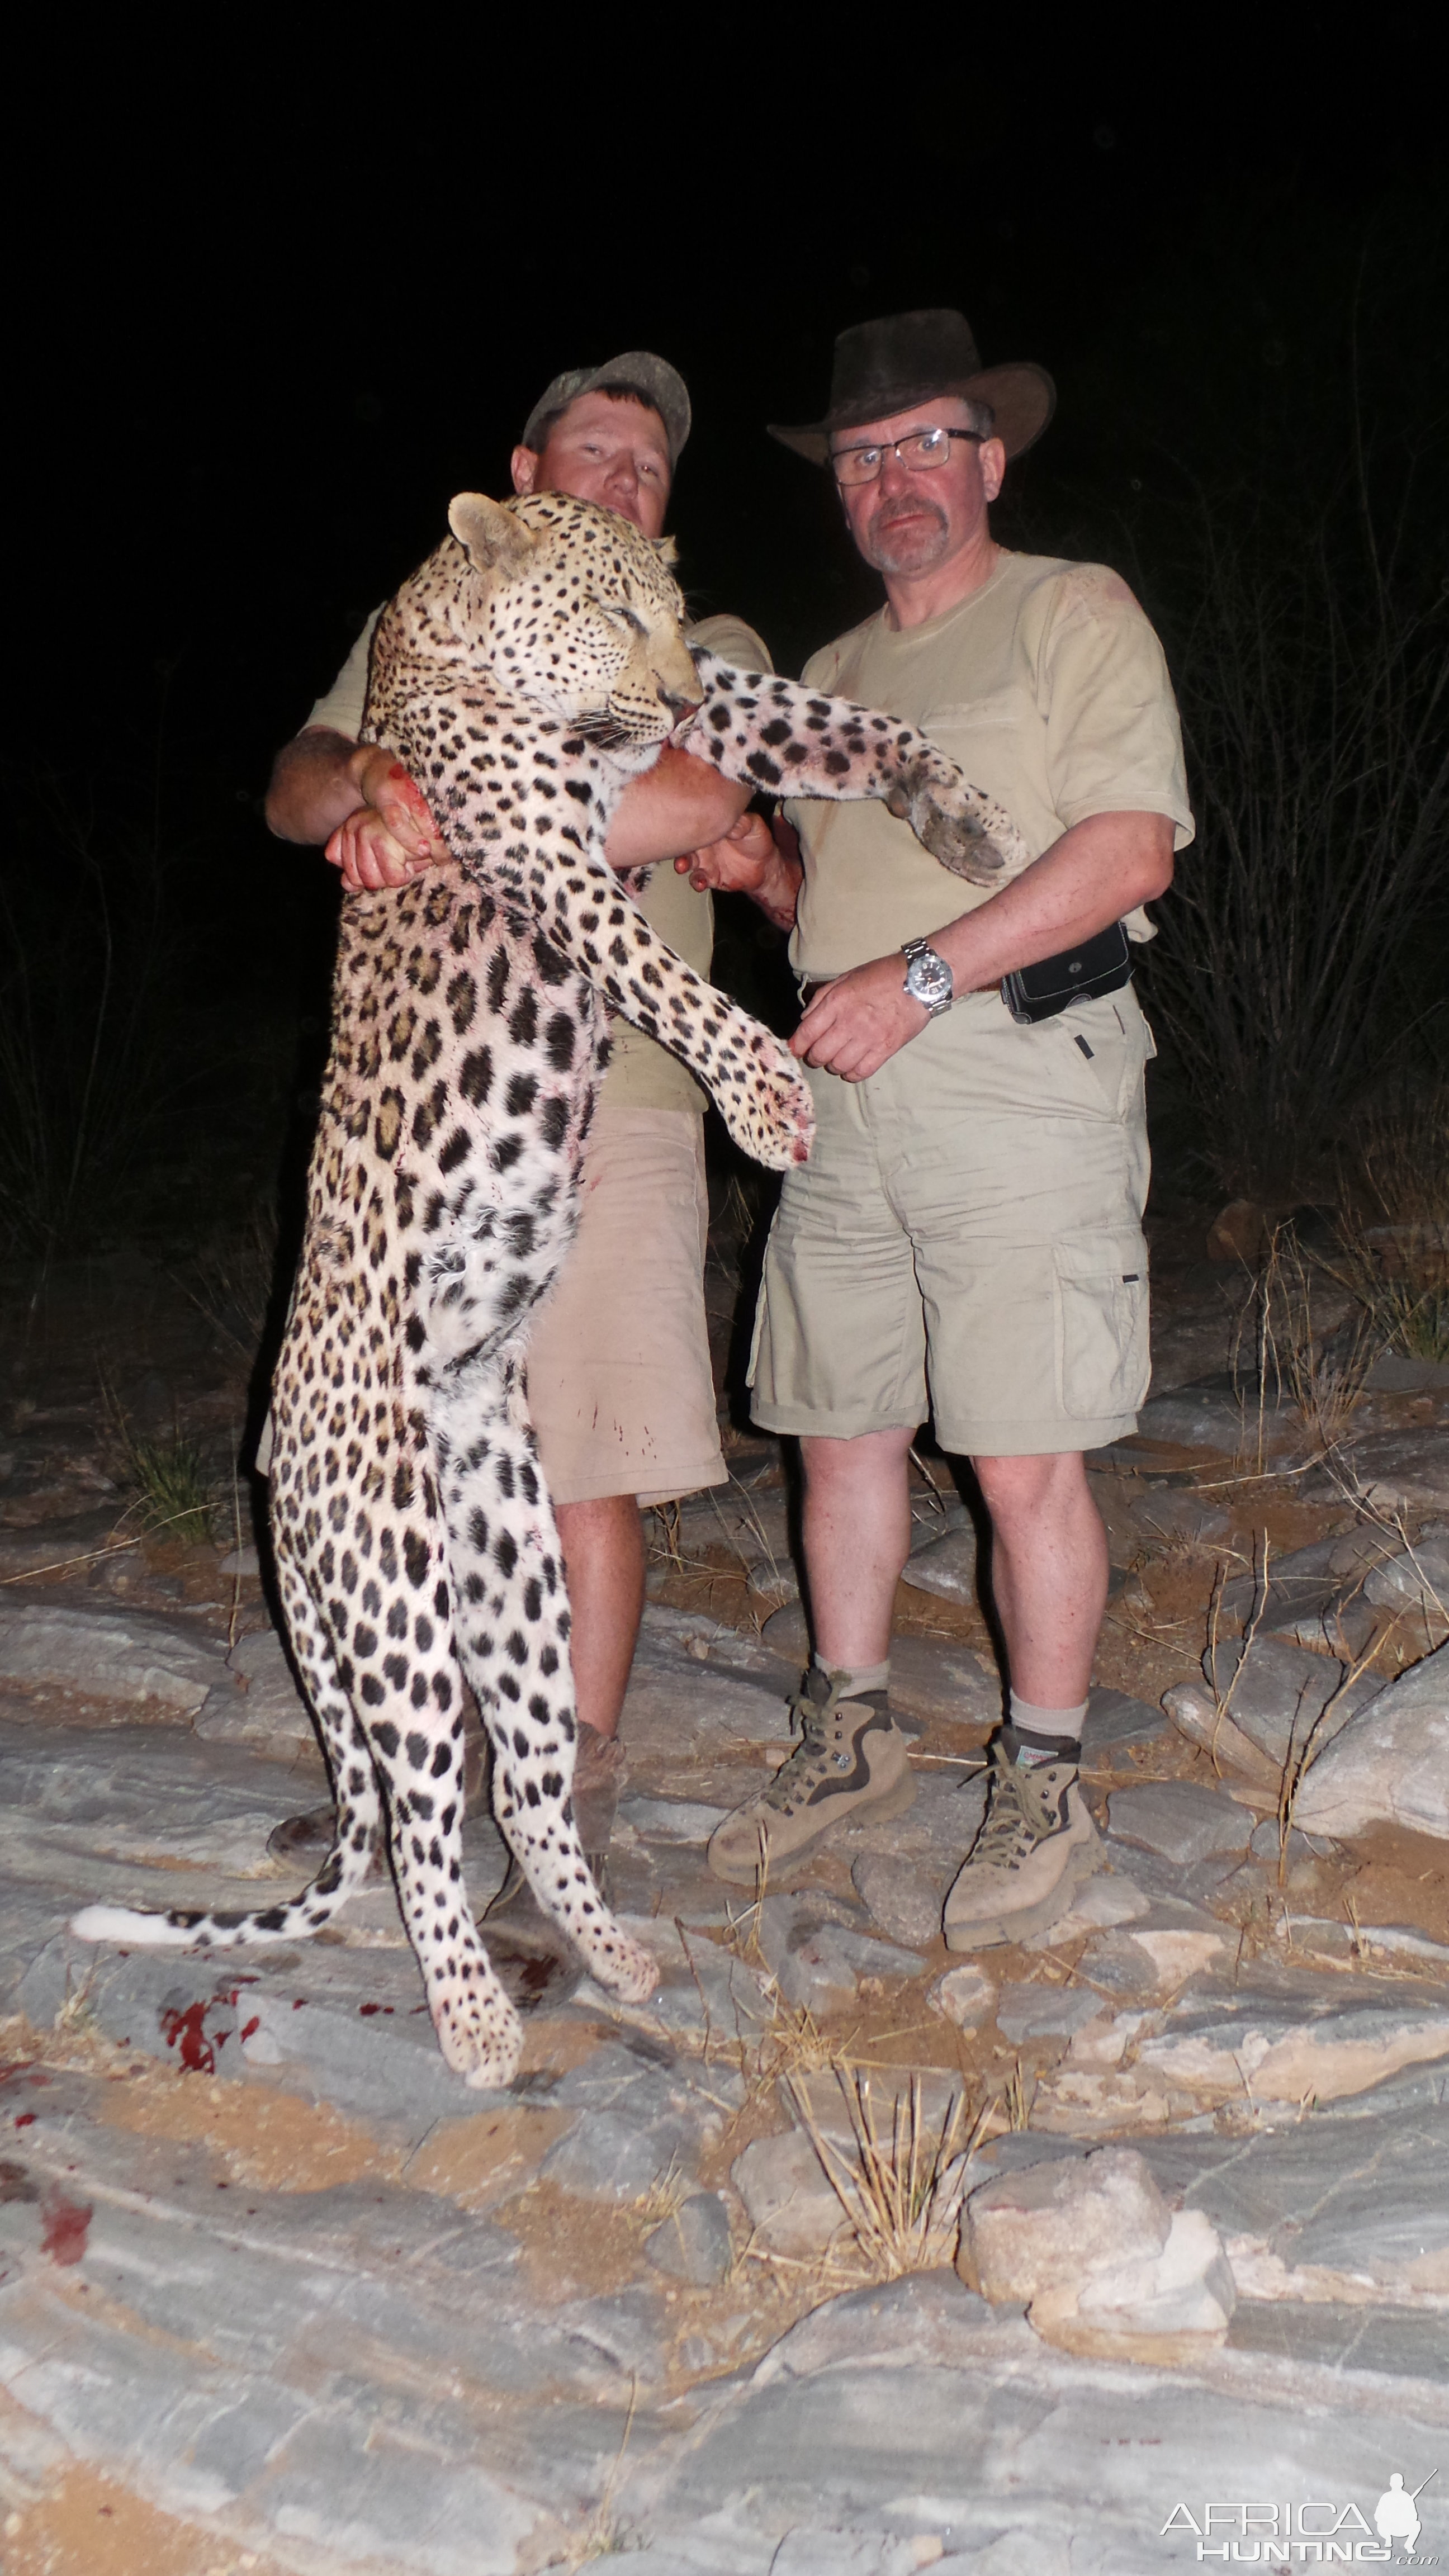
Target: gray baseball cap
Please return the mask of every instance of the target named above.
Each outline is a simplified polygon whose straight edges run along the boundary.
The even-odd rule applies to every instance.
[[[653,352],[633,349],[595,367],[566,370],[553,378],[532,408],[522,434],[521,445],[535,451],[542,421],[586,393],[617,387],[633,387],[645,394],[664,422],[672,469],[677,463],[691,428],[691,405],[685,384],[676,370]]]

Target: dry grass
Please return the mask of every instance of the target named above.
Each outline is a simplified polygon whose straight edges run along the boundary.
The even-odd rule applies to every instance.
[[[133,1488],[137,1499],[132,1507],[146,1535],[165,1533],[183,1543],[204,1544],[211,1540],[213,1503],[210,1481],[200,1449],[176,1426],[168,1438],[149,1439],[138,1434],[107,1374],[101,1373],[101,1396],[123,1480]]]
[[[1338,1220],[1334,1275],[1352,1290],[1375,1348],[1437,1365],[1449,1363],[1449,1229],[1436,1224],[1377,1224],[1350,1208]]]
[[[1233,1374],[1238,1380],[1247,1345],[1252,1363],[1239,1388],[1244,1413],[1243,1454],[1253,1456],[1258,1472],[1264,1470],[1269,1412],[1287,1396],[1323,1451],[1337,1446],[1362,1395],[1368,1371],[1387,1340],[1374,1311],[1359,1304],[1346,1326],[1337,1314],[1325,1330],[1324,1306],[1341,1306],[1345,1280],[1306,1255],[1291,1222],[1274,1227],[1264,1261],[1254,1277],[1233,1345]],[[1329,1280],[1340,1290],[1333,1299]]]
[[[953,2262],[968,2160],[983,2132],[985,2112],[968,2126],[964,2092],[953,2093],[938,2126],[923,2113],[920,2079],[913,2075],[907,2090],[892,2090],[888,2133],[878,2124],[868,2074],[838,2061],[833,2068],[851,2128],[854,2153],[843,2149],[819,2126],[807,2091],[794,2081],[790,2087],[798,2118],[839,2201],[853,2238],[849,2254],[836,2256],[865,2281],[889,2281],[923,2269],[946,2266]]]
[[[624,2554],[634,2547],[633,2536],[614,2519],[613,2498],[630,2439],[637,2402],[637,2377],[631,2387],[630,2402],[619,2446],[608,2473],[601,2499],[583,2526],[568,2544],[557,2566],[572,2572],[605,2557]]]

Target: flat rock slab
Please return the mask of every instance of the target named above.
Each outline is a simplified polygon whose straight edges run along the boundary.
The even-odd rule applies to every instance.
[[[680,1761],[735,1755],[788,1744],[791,1733],[790,1713],[777,1659],[760,1649],[745,1663],[723,1660],[721,1637],[708,1620],[664,1630],[646,1620],[633,1662],[621,1727],[636,1767],[655,1762],[665,1776]]]
[[[1167,1692],[1164,1704],[1174,1724],[1192,1741],[1212,1750],[1219,1763],[1275,1794],[1286,1762],[1306,1747],[1315,1746],[1314,1767],[1333,1738],[1377,1692],[1375,1680],[1348,1680],[1348,1668],[1333,1656],[1309,1652],[1299,1643],[1259,1634],[1245,1652],[1240,1642],[1221,1640],[1204,1657],[1205,1685],[1183,1684]]]
[[[851,1922],[844,1908],[814,1893],[767,1895],[759,1907],[756,1939],[785,2001],[816,2013],[847,2009],[855,2002],[862,1978],[906,1980],[923,1972],[924,1962],[916,1953],[881,1940]]]
[[[80,1996],[97,2027],[119,2044],[218,2080],[285,2072],[310,2093],[365,2121],[398,2121],[419,2132],[439,2116],[463,2113],[494,2097],[473,2092],[445,2064],[438,2050],[411,1951],[353,1950],[330,1944],[205,1954],[172,1949],[123,1952],[81,1943],[65,1932],[40,1951],[17,1990],[17,2005],[38,2028],[50,2028],[66,2005]]]
[[[1441,1646],[1393,1682],[1359,1704],[1306,1774],[1295,1804],[1295,1819],[1305,1832],[1349,1837],[1374,1820],[1387,1819],[1420,1833],[1449,1839],[1449,1646]]]
[[[1416,1548],[1398,1552],[1370,1570],[1363,1586],[1367,1602],[1396,1611],[1412,1610],[1442,1626],[1449,1613],[1449,1550],[1442,1540],[1422,1539]]]
[[[1117,1690],[1099,1686],[1090,1692],[1083,1736],[1084,1751],[1089,1755],[1110,1747],[1148,1741],[1168,1731],[1171,1722],[1163,1706],[1145,1703]]]
[[[1160,2079],[1174,2091],[1207,2102],[1303,2103],[1365,2093],[1406,2067],[1438,2062],[1449,2055],[1449,2006],[1437,1999],[1420,1999],[1392,1985],[1349,1992],[1305,1977],[1257,1989],[1239,1987],[1217,1994],[1190,1992],[1156,2031],[1138,2038],[1135,2064],[1144,2077]]]
[[[950,1641],[896,1634],[891,1640],[891,1703],[904,1715],[924,1723],[939,1722],[986,1730],[1000,1722],[1002,1711],[1002,1687],[999,1677],[970,1649]]]
[[[211,1691],[195,1722],[195,1732],[201,1739],[294,1748],[313,1743],[315,1730],[309,1704],[298,1684],[284,1641],[269,1628],[241,1637],[227,1658],[227,1678]]]
[[[1366,2285],[1401,2296],[1443,2295],[1449,2287],[1449,2200],[1443,2180],[1449,2143],[1449,2110],[1428,2106],[1375,2114],[1371,2100],[1363,2118],[1350,2121],[1313,2117],[1234,2142],[1209,2136],[1147,2142],[1142,2149],[1167,2196],[1203,2210],[1229,2242],[1247,2278],[1247,2247],[1272,2260],[1285,2277],[1274,2295],[1323,2297],[1338,2285],[1346,2297],[1361,2296]],[[1449,2330],[1448,2312],[1438,2320],[1440,2331]]]
[[[668,2056],[668,2049],[636,2057],[628,2045],[614,2043],[535,2094],[554,2110],[586,2112],[541,2160],[540,2175],[581,2200],[638,2201],[670,2174],[692,2174],[700,2153],[720,2137],[731,2074],[723,2069],[703,2093],[685,2062]]]
[[[1142,2576],[1177,2561],[1161,2538],[1162,2526],[1177,2500],[1247,2492],[1354,2502],[1370,2534],[1388,2463],[1404,2454],[1416,2480],[1433,2467],[1442,2448],[1438,2395],[1422,2382],[1389,2390],[1340,2377],[1315,2385],[1311,2403],[1300,2389],[1276,2389],[1266,2367],[1174,2373],[1072,2360],[1041,2345],[1022,2321],[922,2318],[914,2330],[928,2353],[949,2338],[956,2358],[940,2361],[897,2353],[886,2320],[856,2311],[782,2369],[735,2393],[696,2434],[670,2475],[650,2481],[647,2525],[661,2571],[671,2535],[684,2568],[712,2568],[700,2542],[729,2543],[712,2567],[766,2572],[770,2547],[791,2531],[904,2527],[939,2538],[944,2568],[989,2569],[990,2576]],[[620,2514],[647,2490],[621,2479]]]
[[[168,1875],[158,1886],[146,1873],[190,1871],[275,1880],[279,1869],[266,1853],[266,1836],[293,1806],[316,1801],[315,1779],[226,1748],[203,1748],[189,1731],[129,1724],[98,1730],[0,1721],[0,1863],[14,1878],[53,1884],[62,1903],[102,1893],[147,1906],[206,1903],[210,1890],[193,1878]]]
[[[362,2564],[440,2576],[510,2576],[559,2559],[598,2496],[637,2398],[632,2448],[647,2463],[656,2447],[647,2394],[663,2380],[666,2314],[649,2286],[544,2307],[519,2272],[517,2246],[499,2226],[428,2194],[369,2184],[331,2192],[218,2191],[205,2148],[132,2136],[105,2122],[103,2081],[12,2079],[6,2109],[24,2095],[23,2158],[8,2157],[1,2220],[0,2381],[36,2426],[178,2515],[227,2515],[230,2547],[275,2548],[288,2563]]]
[[[116,1554],[130,1553],[133,1546],[117,1545],[118,1507],[114,1502],[104,1507],[16,1528],[0,1528],[0,1576],[9,1578],[69,1568],[79,1571],[114,1548]],[[121,1542],[131,1535],[121,1529]]]
[[[964,1604],[976,1602],[978,1579],[978,1553],[975,1529],[969,1524],[928,1539],[923,1546],[913,1547],[901,1577],[908,1587]]]
[[[1257,1446],[1260,1430],[1266,1446],[1280,1446],[1302,1431],[1295,1407],[1268,1404],[1260,1411],[1255,1390],[1234,1388],[1226,1381],[1213,1381],[1150,1397],[1138,1415],[1138,1437],[1146,1442],[1173,1443],[1184,1448],[1208,1448],[1234,1457]]]
[[[1101,1998],[1087,1986],[1053,1987],[1020,1982],[1001,1985],[997,1997],[996,2019],[1003,2038],[1013,2045],[1038,2038],[1071,2036],[1102,2012]]]
[[[1237,1949],[1238,1931],[1189,1904],[1160,1900],[1150,1908],[1143,1902],[1138,1913],[1091,1935],[1079,1961],[1081,1976],[1093,1987],[1129,1997],[1148,1997],[1173,1991],[1208,1971],[1228,1968]],[[1090,1884],[1121,1885],[1120,1881],[1094,1882]]]
[[[1310,2363],[1333,2369],[1443,2383],[1449,2379],[1449,2316],[1442,2312],[1339,2302],[1287,2303],[1240,2300],[1229,2328],[1228,2345],[1234,2351],[1266,2355],[1298,2369]]]
[[[1251,1574],[1235,1577],[1223,1587],[1219,1605],[1221,1624],[1246,1629],[1251,1621],[1259,1638],[1282,1638],[1318,1653],[1354,1658],[1376,1627],[1373,1608],[1357,1575],[1346,1582],[1333,1572],[1286,1571],[1284,1563],[1272,1563],[1265,1580]]]
[[[1131,1507],[1132,1521],[1145,1539],[1205,1548],[1226,1535],[1231,1525],[1230,1513],[1221,1505],[1187,1490],[1152,1491],[1138,1497]]]
[[[156,1702],[182,1719],[194,1716],[225,1672],[224,1647],[197,1627],[144,1611],[95,1610],[35,1604],[18,1608],[0,1607],[0,1680],[33,1687],[48,1686],[134,1704]]]
[[[775,2009],[769,1974],[693,1925],[681,1926],[664,1917],[623,1916],[619,1917],[629,1931],[651,1948],[661,1967],[661,1979],[653,1994],[641,2006],[624,2005],[586,1978],[571,1999],[575,2008],[655,2036],[672,2048],[678,2042],[699,2048],[712,2073],[721,2058],[732,2065],[742,2044],[754,2040]]]
[[[1192,1782],[1166,1781],[1114,1790],[1109,1801],[1109,1827],[1115,1841],[1132,1845],[1173,1864],[1185,1866],[1220,1856],[1246,1853],[1253,1827],[1250,1813],[1230,1798]]]
[[[619,1818],[645,1841],[704,1847],[728,1810],[704,1803],[627,1794],[619,1803]]]
[[[645,2253],[655,2268],[694,2287],[707,2287],[725,2278],[733,2262],[733,2247],[728,2212],[721,2196],[715,2192],[691,2192],[676,2211],[649,2235],[645,2243]]]
[[[783,2134],[755,2139],[734,2160],[730,2178],[742,2202],[757,2242],[767,2251],[796,2258],[823,2251],[845,2231],[847,2223],[843,2204],[831,2185],[808,2137],[796,2128]]]
[[[876,1925],[893,1941],[924,1948],[941,1935],[943,1906],[950,1875],[949,1870],[917,1867],[883,1850],[861,1854],[852,1864],[852,1880]]]
[[[985,1814],[986,1776],[984,1761],[969,1769],[917,1765],[914,1771],[915,1796],[906,1811],[881,1823],[872,1823],[868,1815],[857,1824],[838,1827],[833,1838],[843,1852],[870,1851],[920,1868],[928,1875],[954,1873],[970,1848]]]
[[[1371,1501],[1390,1513],[1401,1510],[1413,1513],[1444,1510],[1449,1504],[1449,1441],[1442,1426],[1432,1428],[1375,1432],[1353,1443],[1350,1463]]]

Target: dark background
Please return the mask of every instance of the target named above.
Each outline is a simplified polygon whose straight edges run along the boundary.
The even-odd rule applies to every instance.
[[[533,398],[554,370],[638,344],[663,350],[689,381],[697,418],[672,511],[692,603],[750,617],[788,670],[877,595],[847,552],[826,480],[763,436],[763,422],[820,415],[836,331],[871,314],[939,301],[966,309],[987,362],[1034,356],[1059,379],[1058,423],[1011,480],[1000,531],[1012,542],[1109,556],[1151,596],[1153,492],[1243,463],[1267,512],[1296,488],[1314,441],[1341,444],[1355,367],[1392,416],[1401,382],[1417,423],[1432,417],[1443,377],[1443,173],[1432,13],[1389,7],[1353,24],[1290,12],[1273,25],[1201,11],[1117,24],[1104,39],[1033,18],[975,33],[960,11],[817,17],[792,41],[755,12],[594,28],[442,19],[307,38],[240,23],[97,41],[78,19],[26,58],[12,94],[6,301],[11,355],[4,872],[22,937],[42,887],[52,907],[83,844],[124,919],[137,852],[161,868],[180,1029],[205,1130],[251,1186],[321,1025],[334,887],[320,860],[269,841],[259,811],[271,756],[331,679],[367,613],[436,542],[454,489],[508,490],[507,454]],[[194,1181],[208,1151],[192,1134],[177,1167]]]

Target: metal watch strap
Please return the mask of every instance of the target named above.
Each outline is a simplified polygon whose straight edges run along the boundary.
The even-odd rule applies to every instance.
[[[902,953],[907,961],[907,972],[903,988],[923,1004],[931,1017],[938,1016],[950,1009],[955,998],[953,971],[934,949],[928,939],[920,937],[902,943]],[[945,979],[945,989],[932,998],[916,989],[911,980],[911,971],[921,959],[927,960]]]

